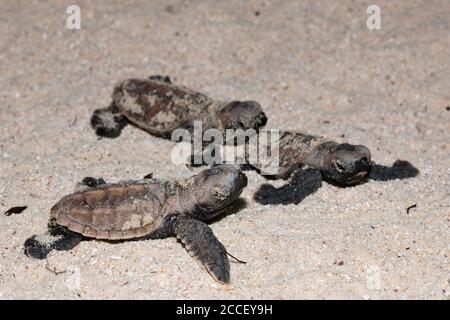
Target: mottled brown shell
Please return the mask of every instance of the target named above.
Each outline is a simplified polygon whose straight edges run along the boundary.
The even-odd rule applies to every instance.
[[[115,104],[124,115],[133,123],[139,127],[155,135],[169,138],[173,130],[179,128],[192,126],[193,120],[202,120],[202,117],[208,115],[208,107],[213,104],[213,100],[202,94],[181,86],[175,86],[164,82],[148,79],[130,79],[121,83],[115,87],[112,98]]]
[[[80,233],[85,236],[94,238],[115,240],[142,237],[158,230],[164,221],[162,206],[166,198],[166,189],[161,183],[153,182],[140,182],[133,181],[105,185],[94,188],[90,188],[70,194],[62,198],[51,210],[51,216],[56,219],[57,224],[68,227],[72,231]]]

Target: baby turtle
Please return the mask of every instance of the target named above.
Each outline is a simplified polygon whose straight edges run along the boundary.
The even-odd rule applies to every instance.
[[[84,178],[83,184],[92,186],[66,196],[53,206],[50,213],[51,217],[48,226],[48,231],[43,235],[34,235],[26,240],[24,244],[26,254],[30,257],[43,260],[51,250],[70,250],[85,238],[113,240],[146,239],[161,239],[174,235],[182,242],[189,254],[200,262],[214,279],[222,283],[230,283],[229,263],[225,248],[214,235],[211,229],[205,222],[219,215],[237,199],[247,184],[247,179],[243,172],[232,165],[221,165],[201,172],[197,175],[181,181],[171,181],[163,182],[151,179],[146,179],[135,181],[124,181],[107,185],[103,179]]]
[[[124,126],[129,122],[155,136],[170,139],[174,129],[183,128],[193,132],[194,121],[202,121],[202,131],[213,128],[218,129],[224,134],[226,129],[258,129],[266,124],[267,118],[258,102],[252,101],[237,101],[225,102],[214,100],[201,93],[193,91],[185,87],[173,85],[169,77],[165,76],[152,76],[147,79],[129,79],[120,83],[114,88],[111,105],[106,108],[95,110],[91,118],[91,125],[98,136],[113,138],[119,136]]]
[[[390,167],[379,165],[371,160],[371,154],[368,148],[362,145],[354,145],[346,143],[340,144],[324,138],[291,131],[280,131],[278,140],[274,141],[279,144],[279,154],[278,163],[272,164],[267,162],[264,166],[258,163],[249,165],[255,169],[264,173],[266,167],[277,168],[276,172],[271,173],[273,178],[290,179],[290,183],[277,189],[270,185],[266,184],[259,189],[255,196],[255,200],[264,204],[280,204],[299,203],[303,198],[317,190],[321,185],[322,179],[336,186],[345,187],[356,185],[364,181],[368,178],[380,181],[409,178],[417,175],[419,170],[406,161],[398,160]],[[247,158],[252,146],[247,146]],[[271,148],[269,143],[266,148]]]

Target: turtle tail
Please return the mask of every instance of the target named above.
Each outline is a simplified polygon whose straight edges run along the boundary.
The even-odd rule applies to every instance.
[[[41,235],[34,235],[27,239],[24,244],[24,250],[26,255],[31,258],[38,259],[45,259],[49,253],[53,250],[70,250],[78,244],[82,239],[82,235],[71,231],[65,227],[56,225],[58,226],[50,226],[47,232]]]
[[[113,103],[108,107],[95,110],[91,118],[91,126],[95,131],[98,136],[103,137],[114,138],[119,136],[122,130],[128,123],[128,121],[125,116],[122,115],[117,107]]]

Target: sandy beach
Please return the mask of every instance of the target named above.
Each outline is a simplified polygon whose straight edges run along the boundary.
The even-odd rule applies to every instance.
[[[68,30],[66,8],[75,1],[0,1],[0,221],[0,299],[450,299],[450,2],[445,0],[419,1],[376,1],[381,10],[381,30],[369,30],[366,25],[368,1],[102,1],[76,1],[81,9],[81,30]],[[171,163],[169,154],[175,144],[128,125],[117,139],[98,139],[89,123],[93,110],[109,105],[114,84],[126,78],[145,78],[154,74],[168,75],[176,82],[220,100],[257,100],[269,117],[267,128],[299,130],[339,141],[368,146],[376,163],[390,165],[397,159],[408,160],[421,171],[417,178],[382,182],[371,181],[354,187],[340,188],[327,184],[297,205],[260,205],[252,197],[264,182],[280,186],[284,181],[269,181],[252,171],[247,172],[249,183],[242,196],[246,204],[240,209],[209,224],[229,252],[247,264],[231,263],[231,285],[217,284],[189,255],[175,238],[112,244],[104,241],[84,241],[70,252],[54,252],[44,261],[31,260],[23,254],[23,243],[30,235],[44,232],[52,205],[74,189],[75,184],[85,176],[103,177],[107,182],[140,178],[150,173],[161,179],[188,177],[193,174],[184,166]],[[27,206],[22,214],[2,215],[10,207]]]

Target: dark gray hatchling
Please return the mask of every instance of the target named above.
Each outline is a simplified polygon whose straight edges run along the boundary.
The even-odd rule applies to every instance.
[[[194,126],[194,121],[201,121],[203,132],[212,128],[220,130],[225,137],[225,129],[258,129],[266,124],[267,118],[259,104],[254,101],[221,101],[215,100],[203,94],[182,86],[172,84],[170,78],[166,76],[152,76],[146,79],[128,79],[115,86],[112,96],[112,102],[109,107],[96,110],[91,118],[91,125],[99,136],[113,138],[119,136],[123,128],[130,123],[156,136],[170,139],[174,130],[183,128],[188,130],[192,133]]]
[[[44,259],[51,250],[70,250],[85,238],[116,240],[143,239],[159,239],[172,236],[177,237],[184,245],[189,254],[200,262],[214,279],[222,283],[230,283],[230,267],[225,248],[214,235],[211,229],[205,222],[219,215],[237,199],[247,184],[247,179],[243,172],[232,165],[222,165],[204,171],[185,180],[163,182],[152,179],[148,179],[107,184],[103,179],[85,178],[83,182],[90,187],[65,196],[51,208],[48,230],[45,234],[32,236],[25,241],[25,253],[31,258]]]
[[[383,181],[409,178],[415,176],[420,172],[407,161],[398,160],[390,167],[379,165],[372,161],[370,151],[366,146],[344,143],[340,144],[325,138],[292,131],[280,131],[278,140],[279,152],[278,162],[273,167],[277,168],[276,172],[271,172],[271,177],[277,179],[290,179],[289,183],[279,188],[274,187],[266,183],[255,193],[255,201],[264,204],[282,204],[299,203],[308,195],[316,191],[321,185],[323,179],[336,186],[345,187],[357,185],[368,179]],[[270,167],[270,162],[263,165],[257,162],[249,165],[259,171],[264,173],[265,167]],[[252,149],[247,144],[247,158]],[[269,143],[266,148],[271,148]]]

